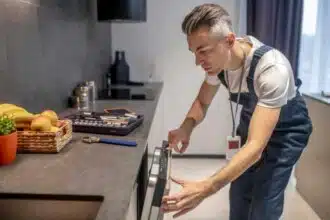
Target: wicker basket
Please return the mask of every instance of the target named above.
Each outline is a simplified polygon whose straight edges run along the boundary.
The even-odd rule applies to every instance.
[[[72,138],[72,122],[69,120],[65,120],[61,121],[63,124],[57,132],[50,132],[28,131],[17,131],[18,141],[18,153],[56,153],[60,152],[62,148],[70,142]]]

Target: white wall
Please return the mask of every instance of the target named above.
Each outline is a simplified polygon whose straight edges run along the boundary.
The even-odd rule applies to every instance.
[[[194,65],[194,56],[189,52],[185,37],[181,32],[181,23],[185,15],[195,6],[207,2],[212,2],[217,3],[225,7],[232,16],[234,27],[237,30],[239,26],[240,0],[219,0],[215,1],[197,0],[182,1],[174,0],[148,0],[148,20],[146,23],[132,24],[126,24],[116,23],[112,24],[112,44],[113,50],[122,49],[126,51],[127,60],[131,68],[131,79],[144,81],[148,79],[149,73],[153,73],[155,80],[164,82],[164,87],[150,135],[149,140],[149,146],[160,145],[161,141],[167,138],[168,130],[175,128],[181,123],[190,107],[193,100],[196,96],[203,79],[204,75],[203,71]],[[193,134],[190,146],[186,153],[193,154],[225,154],[226,137],[230,132],[231,127],[230,112],[230,108],[228,102],[228,94],[225,90],[221,88],[211,106],[207,117],[203,123],[197,128]]]

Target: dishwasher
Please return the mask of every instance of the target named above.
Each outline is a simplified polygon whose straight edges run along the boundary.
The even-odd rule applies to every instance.
[[[170,190],[170,177],[171,165],[172,151],[168,147],[168,142],[163,140],[162,147],[156,147],[153,154],[152,159],[151,166],[149,172],[147,187],[141,216],[141,220],[163,220],[165,214],[161,210],[162,199],[164,195],[168,195]]]

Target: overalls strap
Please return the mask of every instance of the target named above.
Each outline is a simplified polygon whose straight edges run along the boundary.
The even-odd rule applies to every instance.
[[[254,53],[253,59],[252,59],[249,73],[247,79],[248,88],[251,93],[255,95],[255,91],[253,85],[254,73],[259,60],[265,53],[272,49],[273,48],[266,45],[262,45],[264,46],[259,47]],[[218,74],[218,77],[222,84],[227,88],[228,88],[228,86],[225,80],[225,73],[226,72],[222,71]]]
[[[250,94],[256,96],[255,90],[254,87],[254,76],[256,68],[257,65],[262,56],[269,51],[273,49],[273,48],[266,45],[263,45],[257,49],[256,50],[254,53],[250,66],[249,75],[248,73],[247,82],[248,89]]]
[[[225,75],[224,77],[225,73],[226,72],[222,71],[218,74],[218,77],[222,84],[227,88],[228,88],[228,86],[225,80]]]

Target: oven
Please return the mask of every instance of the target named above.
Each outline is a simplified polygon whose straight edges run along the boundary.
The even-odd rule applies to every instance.
[[[171,165],[172,151],[168,149],[168,145],[167,141],[163,141],[162,147],[156,147],[153,152],[152,159],[150,162],[150,168],[148,174],[148,178],[147,183],[141,216],[141,220],[163,220],[163,214],[160,208],[161,206],[163,196],[168,194],[170,190],[170,177]]]

